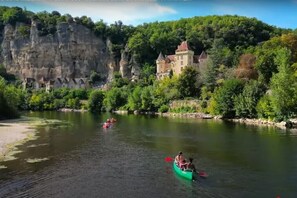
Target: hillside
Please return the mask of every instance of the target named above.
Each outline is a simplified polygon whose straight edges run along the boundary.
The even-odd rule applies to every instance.
[[[94,23],[88,16],[78,17],[73,17],[69,15],[62,15],[56,11],[50,12],[33,13],[16,7],[11,8],[5,7],[0,7],[0,28],[1,56],[0,61],[8,71],[22,79],[29,78],[49,80],[59,78],[88,78],[91,72],[94,71],[102,75],[102,79],[111,79],[113,72],[118,71],[125,77],[131,78],[133,74],[138,75],[140,69],[144,63],[155,64],[155,60],[160,52],[167,54],[173,53],[177,46],[182,41],[187,40],[193,50],[198,54],[203,50],[210,51],[217,46],[230,56],[227,65],[232,66],[236,63],[240,54],[247,48],[258,44],[282,33],[288,31],[264,23],[256,19],[238,16],[216,16],[196,17],[167,22],[157,22],[144,24],[134,27],[125,25],[120,21],[108,25],[101,21]]]

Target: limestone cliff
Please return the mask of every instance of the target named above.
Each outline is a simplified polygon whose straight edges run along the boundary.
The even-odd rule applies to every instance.
[[[1,53],[0,61],[5,67],[8,73],[14,74],[22,80],[28,78],[34,78],[37,82],[41,79],[55,80],[57,78],[87,78],[92,70],[97,72],[106,77],[106,79],[111,79],[113,72],[121,69],[124,71],[127,65],[123,64],[119,65],[121,61],[116,61],[110,51],[108,46],[110,44],[95,36],[91,30],[82,25],[76,24],[75,22],[69,23],[61,23],[56,26],[57,30],[55,34],[44,36],[39,36],[36,21],[32,21],[29,34],[24,36],[20,32],[18,28],[24,24],[18,24],[14,27],[10,25],[6,25],[2,34]],[[124,77],[131,77],[131,68],[130,71],[122,73]]]
[[[129,51],[127,47],[126,47],[124,51],[122,52],[121,57],[120,64],[119,62],[120,68],[120,72],[122,75],[122,76],[133,80],[137,80],[140,74],[140,69],[139,62],[138,64],[134,57]]]

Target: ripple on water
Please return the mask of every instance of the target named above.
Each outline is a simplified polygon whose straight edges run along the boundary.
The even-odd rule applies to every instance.
[[[50,145],[47,143],[43,143],[45,144],[33,144],[26,147],[31,148],[33,148],[42,146],[46,146]]]
[[[25,162],[30,163],[36,163],[49,160],[49,158],[29,158],[25,160],[27,161]]]

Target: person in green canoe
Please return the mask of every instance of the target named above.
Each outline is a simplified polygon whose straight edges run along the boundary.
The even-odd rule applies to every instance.
[[[180,168],[180,163],[184,161],[185,159],[181,150],[175,158],[175,162]]]
[[[187,167],[188,170],[193,170],[191,171],[196,172],[196,169],[194,164],[193,163],[193,158],[189,158],[189,162],[188,162],[186,167]]]

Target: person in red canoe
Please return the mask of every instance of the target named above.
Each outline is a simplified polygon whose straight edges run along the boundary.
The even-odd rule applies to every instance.
[[[110,119],[111,123],[117,122],[116,121],[116,119],[112,118]]]
[[[111,126],[111,122],[110,119],[106,119],[108,120],[103,124],[103,128],[109,128]]]
[[[110,123],[105,122],[103,125],[103,128],[109,128],[110,124]]]

